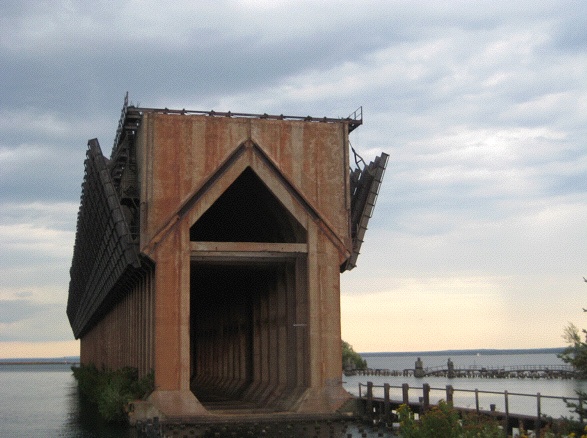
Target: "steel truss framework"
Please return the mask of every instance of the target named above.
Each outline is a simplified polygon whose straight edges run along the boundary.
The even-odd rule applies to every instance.
[[[137,245],[129,226],[129,215],[125,213],[126,208],[121,204],[117,189],[111,177],[111,171],[96,139],[88,141],[88,147],[80,207],[78,214],[77,229],[71,269],[67,314],[75,336],[79,339],[108,309],[110,304],[121,298],[124,293],[152,267],[148,259],[139,255]]]

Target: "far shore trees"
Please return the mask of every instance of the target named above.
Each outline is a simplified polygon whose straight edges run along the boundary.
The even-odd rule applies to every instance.
[[[363,369],[367,367],[367,362],[357,353],[356,353],[351,345],[343,340],[342,341],[342,363],[343,369]]]

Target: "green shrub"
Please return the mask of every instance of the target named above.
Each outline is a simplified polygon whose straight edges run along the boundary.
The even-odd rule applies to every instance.
[[[572,418],[563,417],[556,419],[544,416],[543,418],[546,422],[546,424],[541,431],[541,436],[546,438],[559,437],[568,437],[587,438],[587,426],[583,423]]]
[[[154,387],[154,380],[152,372],[139,380],[136,368],[126,367],[115,371],[105,370],[99,371],[94,364],[72,367],[74,376],[78,382],[78,386],[83,397],[88,401],[96,405],[101,416],[108,422],[124,422],[127,418],[126,405],[133,400],[146,398],[152,391]]]
[[[397,412],[400,428],[401,436],[405,438],[417,438],[418,436],[419,426],[414,417],[414,414],[411,410],[408,405],[402,403],[397,410]]]
[[[408,438],[471,438],[475,437],[482,438],[500,438],[504,435],[497,422],[490,417],[478,415],[466,415],[461,418],[459,412],[450,405],[441,400],[438,405],[431,408],[416,421],[413,413],[407,405],[401,405],[397,410],[400,426],[401,437]]]
[[[461,421],[463,434],[461,436],[465,438],[481,437],[486,438],[503,438],[503,432],[499,425],[498,421],[486,415],[478,414],[464,414]]]

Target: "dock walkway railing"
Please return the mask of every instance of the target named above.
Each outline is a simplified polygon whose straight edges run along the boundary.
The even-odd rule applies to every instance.
[[[517,428],[521,425],[527,430],[539,431],[548,421],[545,413],[542,408],[545,401],[554,400],[561,403],[571,402],[583,407],[585,401],[580,398],[552,396],[539,394],[527,394],[504,391],[502,392],[473,389],[455,389],[452,385],[448,385],[444,388],[434,388],[424,383],[422,387],[410,387],[407,383],[400,386],[387,384],[381,385],[374,385],[371,381],[366,384],[359,383],[359,393],[358,398],[365,404],[365,411],[368,416],[392,423],[394,417],[392,411],[396,409],[402,404],[408,405],[416,413],[421,414],[436,404],[431,399],[431,392],[435,392],[437,401],[441,399],[452,405],[457,410],[462,412],[482,414],[491,416],[502,422],[505,433],[510,433],[513,428]],[[528,398],[534,398],[534,413],[530,414],[510,409],[512,400],[519,397]],[[490,403],[488,409],[480,404],[480,397],[488,398],[495,403]],[[466,404],[455,402],[455,394],[462,394]],[[401,389],[401,399],[395,398],[391,395],[392,390],[396,393]],[[496,408],[498,399],[503,401],[503,411]],[[584,418],[580,417],[579,421],[583,424]],[[535,436],[540,436],[538,431]],[[439,391],[442,395],[438,396]]]

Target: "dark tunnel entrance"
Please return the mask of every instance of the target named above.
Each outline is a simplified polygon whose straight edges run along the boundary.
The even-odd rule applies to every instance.
[[[200,402],[209,410],[221,410],[243,408],[254,409],[289,410],[308,386],[307,276],[306,271],[306,231],[272,194],[252,170],[247,169],[204,214],[190,229],[190,239],[193,243],[190,270],[190,313],[191,389]]]
[[[306,386],[305,366],[303,362],[306,352],[305,302],[301,288],[296,292],[296,260],[274,262],[229,264],[192,263],[191,284],[191,340],[192,362],[192,390],[198,399],[209,409],[237,408],[259,408],[266,407],[287,409]]]

